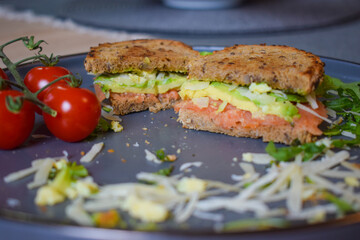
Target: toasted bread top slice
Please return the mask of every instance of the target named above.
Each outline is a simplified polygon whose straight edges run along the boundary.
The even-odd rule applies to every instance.
[[[155,70],[162,71],[181,72],[186,73],[189,59],[198,56],[198,52],[194,50],[189,46],[179,41],[160,39],[143,39],[141,40],[134,40],[111,43],[103,43],[96,47],[92,47],[85,60],[85,69],[89,72],[96,74],[107,73],[118,73],[134,71],[148,71],[150,72]]]
[[[254,45],[237,45],[215,52],[211,55],[197,57],[190,62],[189,78],[208,81],[217,81],[241,85],[248,85],[253,82],[264,82],[273,88],[304,95],[311,93],[321,83],[324,73],[324,64],[319,57],[307,52],[292,47],[284,46]]]

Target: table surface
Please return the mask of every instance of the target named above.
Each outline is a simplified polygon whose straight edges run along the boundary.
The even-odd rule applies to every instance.
[[[216,35],[209,36],[173,35],[158,35],[131,33],[104,31],[101,29],[86,28],[86,32],[80,25],[63,26],[54,24],[50,24],[45,21],[40,21],[25,19],[10,15],[10,17],[0,13],[0,42],[1,44],[21,36],[34,35],[38,40],[43,39],[48,43],[44,48],[44,53],[53,53],[56,55],[66,55],[87,52],[90,47],[102,42],[109,42],[148,37],[155,38],[166,38],[179,40],[191,45],[204,46],[214,45],[219,46],[227,46],[235,44],[256,44],[263,43],[270,44],[289,45],[312,52],[321,56],[325,56],[353,62],[360,63],[360,19],[354,19],[353,21],[327,27],[298,31],[292,31],[277,33],[216,36]],[[10,222],[0,219],[0,230],[8,240],[17,239],[26,234],[31,239],[48,239],[43,232],[35,232],[30,224],[18,223],[14,224]],[[17,43],[6,49],[6,52],[11,59],[15,61],[34,54],[29,52],[23,47],[21,43]],[[352,229],[344,227],[334,232],[332,239],[337,239],[341,236],[348,236],[351,240]],[[73,229],[75,235],[66,237],[61,239],[73,240],[74,239],[85,239],[80,236],[75,236],[77,231]],[[279,234],[274,237],[279,238],[285,239],[285,236]],[[119,236],[119,239],[125,239],[130,236],[125,234],[123,238]],[[139,239],[144,237],[140,232],[138,235]],[[319,233],[317,239],[321,239],[321,234]],[[297,239],[302,239],[298,236],[293,236]],[[1,62],[0,67],[5,67]],[[54,236],[53,239],[60,239]],[[53,231],[51,227],[49,232]]]
[[[66,22],[52,22],[51,19],[39,19],[8,14],[5,9],[5,13],[0,11],[0,44],[21,36],[33,35],[38,39],[44,39],[48,43],[44,48],[44,53],[53,53],[56,55],[65,55],[77,53],[87,52],[89,48],[103,42],[110,42],[141,38],[163,38],[179,40],[191,45],[205,45],[228,46],[236,44],[258,44],[262,43],[293,46],[313,53],[322,56],[330,57],[353,62],[360,63],[360,14],[358,19],[344,23],[335,24],[327,27],[304,30],[269,33],[222,35],[212,35],[208,36],[196,35],[188,35],[140,34],[120,32],[90,28],[84,28],[80,25]],[[11,46],[7,49],[7,53],[13,60],[17,60],[33,54],[22,47],[20,43]],[[0,66],[3,67],[2,62]]]

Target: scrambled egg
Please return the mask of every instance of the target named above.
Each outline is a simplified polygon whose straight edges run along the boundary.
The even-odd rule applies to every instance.
[[[207,185],[205,181],[197,178],[191,178],[185,177],[181,179],[177,186],[178,191],[184,193],[192,193],[196,192],[200,193],[205,191],[206,189],[206,185]]]
[[[111,121],[111,129],[115,132],[121,132],[123,130],[123,126],[118,122],[120,121],[113,121],[115,120]]]
[[[46,185],[38,189],[35,201],[36,204],[41,206],[45,205],[49,205],[51,206],[64,201],[65,199],[65,195],[61,193],[60,193],[54,188]]]
[[[251,92],[255,92],[260,94],[269,92],[273,89],[265,83],[251,83],[250,87],[249,85],[249,89]]]
[[[125,208],[129,213],[132,217],[140,219],[141,221],[148,222],[161,222],[165,221],[168,215],[168,211],[165,207],[160,204],[158,204],[149,200],[147,200],[141,199],[134,195],[130,195],[126,200],[125,204]]]

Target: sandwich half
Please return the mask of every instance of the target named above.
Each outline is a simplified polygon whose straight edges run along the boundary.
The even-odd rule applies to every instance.
[[[181,86],[187,79],[187,69],[189,60],[200,55],[197,51],[193,50],[190,46],[178,41],[159,39],[144,39],[142,40],[135,40],[112,43],[101,44],[96,47],[92,47],[85,60],[85,69],[90,73],[96,75],[94,81],[95,91],[100,101],[108,98],[113,108],[113,113],[123,115],[133,112],[148,110],[155,112],[165,109],[172,108],[175,103],[180,100],[178,92]]]
[[[314,89],[322,82],[324,74],[324,65],[319,57],[307,52],[290,47],[284,46],[249,45],[236,45],[216,52],[211,55],[197,57],[190,61],[189,68],[189,80],[183,84],[179,93],[183,101],[177,103],[174,108],[178,115],[178,120],[186,128],[221,133],[238,137],[261,138],[265,141],[270,141],[289,144],[297,140],[302,143],[313,141],[315,137],[323,133],[317,126],[327,117],[325,107],[315,99]]]

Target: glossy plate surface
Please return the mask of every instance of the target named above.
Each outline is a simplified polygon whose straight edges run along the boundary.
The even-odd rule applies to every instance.
[[[87,152],[94,143],[102,141],[106,144],[104,149],[94,162],[85,165],[96,182],[100,185],[122,182],[136,182],[136,174],[141,171],[154,172],[169,165],[165,163],[160,166],[146,161],[144,149],[154,152],[161,148],[165,148],[168,153],[176,153],[177,149],[182,149],[175,164],[175,174],[179,172],[179,166],[186,162],[200,161],[204,164],[199,168],[194,168],[188,175],[194,175],[200,178],[209,179],[232,183],[231,174],[242,174],[240,167],[233,160],[234,156],[240,159],[243,152],[264,152],[266,144],[260,140],[243,138],[238,138],[217,134],[183,129],[176,120],[176,116],[172,109],[154,114],[147,111],[122,116],[124,131],[120,133],[107,133],[91,141],[85,141],[77,143],[66,143],[51,136],[40,117],[37,118],[34,134],[44,134],[52,137],[40,139],[31,138],[23,147],[13,151],[0,151],[0,229],[8,239],[15,239],[20,236],[29,235],[31,239],[44,239],[50,236],[54,239],[130,239],[181,239],[185,237],[192,239],[203,239],[207,238],[220,239],[262,239],[265,235],[267,239],[284,239],[291,234],[294,239],[311,239],[321,237],[333,239],[337,236],[343,239],[353,239],[354,234],[360,234],[360,218],[358,214],[354,214],[339,221],[330,221],[324,224],[309,226],[305,224],[297,225],[290,229],[277,231],[268,231],[252,233],[241,233],[221,235],[214,234],[212,222],[195,219],[190,219],[189,224],[182,225],[166,224],[161,232],[153,233],[132,231],[112,230],[78,227],[65,217],[64,210],[66,203],[44,209],[37,207],[34,203],[36,191],[27,189],[26,185],[32,178],[30,177],[8,184],[3,181],[3,177],[10,173],[30,166],[31,161],[37,158],[61,156],[64,150],[68,152],[70,161],[78,161],[81,156],[81,150]],[[360,81],[360,65],[327,58],[322,58],[326,65],[326,74],[340,78],[345,81]],[[92,88],[92,76],[88,75],[84,69],[83,64],[85,54],[62,57],[60,64],[75,73],[79,73],[84,79],[83,87]],[[227,221],[246,217],[249,215],[226,214]],[[33,65],[22,66],[20,70],[24,76]],[[8,199],[18,199],[20,204],[12,207]],[[218,48],[200,47],[197,50],[215,50]],[[352,154],[360,155],[359,149],[352,149]],[[262,172],[266,169],[260,165],[257,170]],[[114,153],[109,153],[107,149],[113,149]]]

